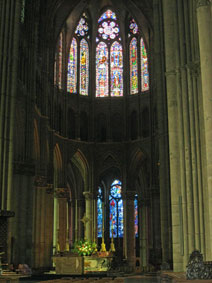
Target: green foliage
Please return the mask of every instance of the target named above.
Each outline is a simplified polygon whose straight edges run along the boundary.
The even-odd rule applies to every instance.
[[[75,253],[76,253],[81,256],[89,256],[97,252],[97,244],[94,242],[93,242],[86,240],[77,240],[79,241],[75,241],[73,250],[71,250]]]

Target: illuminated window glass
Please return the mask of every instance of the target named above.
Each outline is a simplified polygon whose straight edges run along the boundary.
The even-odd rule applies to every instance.
[[[54,85],[58,84],[57,83],[57,57],[55,53],[54,69]]]
[[[103,13],[101,17],[99,18],[98,23],[99,23],[104,20],[109,19],[111,19],[116,20],[116,16],[115,13],[110,10],[107,10],[107,11]]]
[[[96,55],[96,97],[117,96],[123,96],[123,53],[122,46],[120,43],[121,40],[120,35],[120,31],[115,13],[108,9],[98,20],[98,31],[96,41],[101,43],[97,44]],[[109,68],[110,70],[110,76],[109,73]]]
[[[118,42],[114,42],[111,47],[110,58],[111,78],[111,96],[123,96],[123,65],[122,46]]]
[[[139,33],[138,25],[136,23],[134,19],[132,19],[130,20],[129,29],[131,34],[135,35]]]
[[[133,94],[138,93],[138,66],[137,49],[137,39],[135,38],[133,38],[130,43],[130,94]]]
[[[119,180],[115,180],[112,184],[111,186],[109,198],[109,203],[110,209],[109,207],[110,217],[109,219],[110,223],[110,237],[112,237],[112,232],[114,238],[120,237],[119,238],[123,237],[123,203],[121,191],[122,191],[122,185],[120,181]]]
[[[75,35],[76,33],[78,37],[79,36],[83,37],[88,34],[89,28],[88,24],[86,20],[86,18],[87,18],[85,14],[83,14],[83,16],[80,20],[75,31]]]
[[[102,203],[103,196],[102,191],[102,190],[99,186],[97,198],[97,235],[98,237],[102,237],[102,228],[103,220]]]
[[[149,78],[148,65],[148,61],[147,54],[143,38],[142,37],[140,42],[141,56],[141,89],[142,91],[146,91],[149,90]]]
[[[88,44],[85,39],[82,39],[80,43],[80,94],[84,95],[88,95],[88,91],[89,73],[89,51]]]
[[[61,32],[60,34],[59,41],[58,56],[58,62],[59,66],[58,71],[58,85],[61,90],[62,84],[62,64],[63,48],[63,37]]]
[[[135,228],[135,236],[138,237],[138,196],[136,193],[134,201],[134,214]]]
[[[108,56],[108,50],[107,46],[104,42],[100,42],[97,46],[96,51],[96,97],[103,97],[108,96],[109,91],[108,90],[109,81],[108,80]]]
[[[68,62],[68,66],[67,83],[67,91],[71,93],[76,93],[77,91],[77,42],[75,38],[73,38],[70,48],[69,53]]]

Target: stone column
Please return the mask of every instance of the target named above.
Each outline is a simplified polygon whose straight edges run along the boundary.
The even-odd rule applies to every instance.
[[[147,271],[148,259],[148,203],[150,203],[146,201],[142,201],[140,206],[139,215],[140,220],[139,221],[139,226],[140,244],[140,252],[141,264],[143,268],[144,271]]]
[[[93,225],[92,216],[92,204],[93,196],[91,192],[85,191],[87,192],[83,192],[83,194],[85,198],[86,205],[85,206],[85,222],[84,229],[85,227],[84,234],[85,232],[84,237],[88,240],[92,240],[93,230],[92,223]]]
[[[67,201],[69,198],[69,192],[67,188],[57,188],[55,192],[58,200],[59,206],[59,225],[58,238],[60,247],[60,251],[64,252],[66,248],[66,244],[67,226]]]
[[[211,9],[212,1],[210,0],[197,0],[197,17],[199,36],[200,60],[201,70],[202,92],[203,106],[204,124],[205,130],[205,150],[206,154],[205,161],[206,169],[205,167],[206,174],[206,178],[205,182],[206,188],[205,201],[208,202],[204,205],[209,209],[207,209],[206,222],[208,227],[208,231],[206,231],[206,260],[212,260],[212,245],[211,247],[212,239],[212,101],[211,97],[212,89],[212,31],[212,7]]]
[[[170,1],[163,0],[164,29],[165,58],[166,62],[166,75],[167,97],[168,119],[169,143],[170,169],[171,200],[172,222],[172,231],[173,263],[173,267],[174,271],[183,271],[183,259],[180,253],[180,234],[179,211],[179,205],[178,201],[180,194],[181,183],[179,176],[180,168],[179,157],[178,134],[178,107],[176,93],[176,60],[175,56],[176,44],[176,37],[174,27],[174,21],[176,8],[174,2]]]
[[[126,193],[126,235],[127,243],[126,252],[128,265],[132,268],[132,271],[134,271],[135,267],[135,223],[135,211],[134,206],[135,192],[133,191],[129,191],[127,192]]]

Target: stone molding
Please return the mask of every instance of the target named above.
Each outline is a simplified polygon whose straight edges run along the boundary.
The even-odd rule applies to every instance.
[[[53,194],[54,190],[53,188],[53,184],[49,184],[48,182],[46,189],[46,193],[49,194]]]
[[[196,7],[198,8],[202,6],[207,6],[211,5],[212,1],[212,0],[197,0]]]
[[[83,193],[83,194],[86,200],[92,200],[93,198],[93,194],[91,192],[87,191],[86,191],[84,192]]]
[[[0,210],[0,217],[6,217],[4,218],[13,217],[15,216],[15,212],[13,211],[4,210]]]
[[[35,178],[34,183],[35,187],[41,187],[46,188],[47,186],[47,181],[46,176],[35,176]]]
[[[55,193],[55,197],[58,198],[65,198],[69,199],[70,197],[69,190],[66,188],[56,188],[54,192]]]

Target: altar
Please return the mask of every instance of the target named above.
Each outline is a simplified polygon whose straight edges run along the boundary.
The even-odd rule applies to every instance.
[[[112,256],[99,257],[94,255],[90,256],[80,256],[64,255],[62,256],[53,256],[53,262],[55,266],[56,272],[56,274],[75,275],[89,274],[96,273],[105,273],[110,269],[112,258]]]

